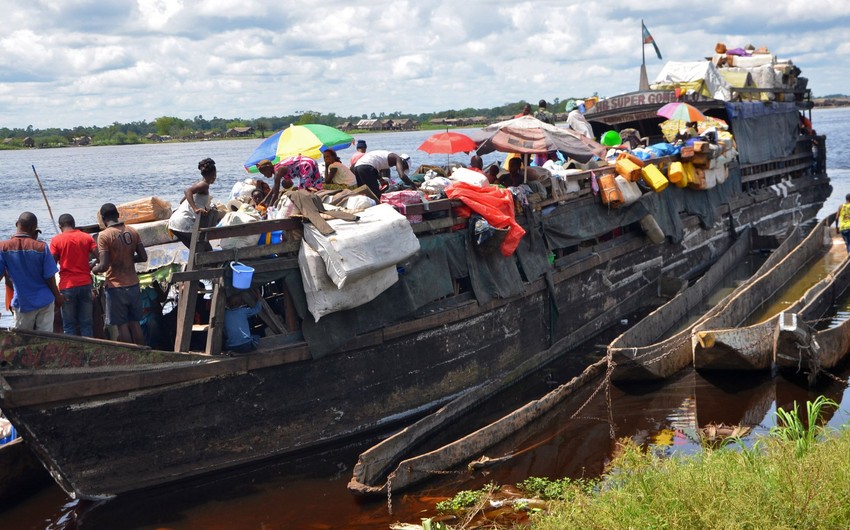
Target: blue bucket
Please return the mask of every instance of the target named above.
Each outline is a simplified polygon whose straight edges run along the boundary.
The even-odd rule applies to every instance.
[[[229,264],[232,270],[232,284],[235,289],[249,289],[251,285],[254,269],[239,262],[234,261]]]

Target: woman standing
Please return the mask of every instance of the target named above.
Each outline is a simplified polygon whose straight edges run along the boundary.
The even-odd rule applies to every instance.
[[[183,199],[178,207],[172,214],[168,224],[168,228],[180,242],[190,249],[192,231],[195,223],[196,215],[208,215],[212,199],[209,193],[209,186],[216,181],[216,169],[215,162],[210,158],[205,158],[199,162],[198,167],[201,173],[202,179],[196,182],[185,190]],[[204,242],[199,250],[211,251],[212,247],[208,242]]]

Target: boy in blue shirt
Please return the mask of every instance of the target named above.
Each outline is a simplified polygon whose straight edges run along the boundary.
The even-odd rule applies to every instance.
[[[226,340],[225,348],[235,353],[248,353],[257,349],[260,336],[251,334],[249,318],[259,313],[261,309],[259,293],[251,290],[228,296],[224,319]]]

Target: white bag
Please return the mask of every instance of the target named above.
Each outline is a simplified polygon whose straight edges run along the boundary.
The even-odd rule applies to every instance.
[[[228,200],[238,199],[243,202],[248,202],[251,197],[251,192],[256,188],[255,181],[247,177],[244,181],[239,181],[234,184],[231,190]]]
[[[490,185],[486,175],[466,168],[455,168],[449,179],[453,181],[460,181],[478,187],[486,187]]]
[[[261,220],[256,212],[253,213],[243,210],[228,212],[217,225],[218,227],[238,225],[252,222],[256,222]],[[249,235],[247,236],[240,236],[221,239],[219,244],[222,249],[230,249],[254,246],[258,245],[259,235]]]
[[[398,274],[395,264],[348,283],[344,288],[338,289],[327,273],[324,262],[319,254],[306,244],[301,244],[298,260],[303,282],[307,305],[316,322],[323,316],[335,312],[355,308],[371,301],[398,281]]]
[[[329,220],[328,222],[336,231],[326,236],[321,234],[312,224],[304,224],[304,243],[308,244],[323,258],[328,275],[337,287],[341,289],[349,282],[354,281],[401,262],[414,255],[419,249],[419,243],[406,217],[398,212],[390,204],[380,204],[362,211],[358,221]]]

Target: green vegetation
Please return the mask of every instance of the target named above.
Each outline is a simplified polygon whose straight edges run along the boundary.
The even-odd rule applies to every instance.
[[[261,117],[253,119],[215,117],[206,120],[201,114],[188,120],[170,116],[161,116],[151,122],[141,121],[126,123],[114,123],[106,127],[92,126],[78,126],[71,129],[36,129],[31,125],[26,128],[14,128],[0,127],[0,149],[17,149],[31,147],[62,147],[72,145],[117,145],[156,142],[164,140],[192,140],[224,138],[229,130],[239,127],[250,127],[254,130],[247,136],[251,138],[264,138],[270,133],[287,127],[291,124],[318,123],[335,127],[344,122],[356,123],[361,119],[398,119],[409,118],[417,121],[422,129],[445,129],[446,125],[434,125],[427,123],[434,118],[469,118],[480,116],[491,119],[503,116],[512,116],[520,112],[527,102],[520,101],[489,108],[470,108],[418,114],[404,113],[397,111],[390,113],[376,113],[347,116],[339,116],[334,113],[325,114],[317,111],[305,111],[278,117]],[[567,100],[556,98],[549,105],[550,111],[558,113],[564,112]],[[537,109],[536,102],[532,102],[532,108]],[[354,133],[367,131],[350,131]]]
[[[806,404],[806,420],[801,419],[796,403],[792,411],[777,410],[777,426],[750,448],[735,440],[718,449],[707,448],[699,455],[666,458],[626,440],[602,480],[580,481],[531,478],[516,486],[520,492],[513,500],[514,515],[506,519],[504,513],[487,512],[486,508],[498,496],[479,489],[471,509],[478,510],[473,518],[468,512],[454,520],[441,519],[440,524],[448,528],[512,528],[520,526],[543,530],[571,528],[593,529],[660,528],[786,528],[829,529],[850,527],[850,504],[847,493],[850,489],[850,429],[827,433],[819,420],[826,407],[837,407],[836,403],[822,397]],[[519,495],[528,495],[545,502],[539,510],[529,499],[518,500]]]

